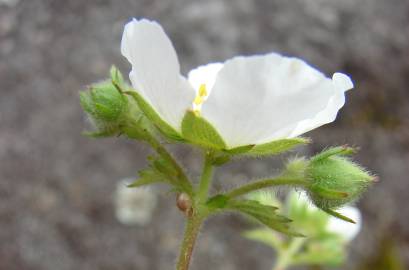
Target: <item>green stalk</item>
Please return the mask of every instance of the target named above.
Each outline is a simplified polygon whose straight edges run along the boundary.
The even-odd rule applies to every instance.
[[[178,270],[188,270],[190,263],[195,243],[200,230],[202,224],[208,213],[205,204],[208,198],[208,195],[212,179],[213,172],[212,157],[212,153],[206,152],[204,157],[204,161],[202,173],[200,182],[197,190],[193,197],[192,213],[187,216],[187,221],[183,241],[180,249],[180,253],[176,268]]]
[[[188,270],[190,263],[194,247],[203,220],[204,219],[194,213],[191,217],[188,217],[185,230],[184,237],[182,244],[180,248],[180,252],[178,260],[176,267],[177,270]]]
[[[284,270],[288,268],[291,265],[293,256],[297,254],[302,247],[305,242],[306,238],[297,237],[296,238],[292,238],[289,244],[284,250],[280,250],[278,253],[278,257],[274,267],[273,266],[273,270]]]
[[[204,163],[202,171],[202,174],[197,193],[197,200],[200,204],[204,204],[207,200],[213,174],[212,155],[211,153],[207,152],[204,157]]]
[[[302,179],[292,178],[280,177],[276,177],[278,178],[267,179],[254,182],[244,185],[225,194],[228,197],[232,198],[240,196],[249,193],[249,192],[269,187],[277,186],[282,185],[303,186],[307,186],[309,183]]]

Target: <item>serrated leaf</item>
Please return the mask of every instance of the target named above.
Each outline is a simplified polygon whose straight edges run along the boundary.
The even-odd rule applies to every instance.
[[[151,169],[140,170],[139,175],[140,177],[134,182],[128,185],[129,188],[134,188],[152,184],[160,182],[164,182],[166,181],[166,177],[165,179],[162,174],[158,174],[158,173]]]
[[[277,140],[267,143],[258,145],[256,145],[246,153],[244,154],[249,155],[256,156],[275,155],[290,150],[295,147],[300,145],[307,144],[311,141],[310,140],[306,138],[293,138],[289,139],[285,139]]]
[[[144,99],[138,92],[134,91],[127,91],[123,93],[130,95],[137,103],[139,107],[144,113],[164,135],[171,139],[179,141],[183,141],[183,139],[178,132],[160,117],[158,113],[154,110],[150,104],[144,100]]]
[[[178,173],[177,169],[173,167],[173,164],[162,158],[158,158],[154,160],[153,159],[152,165],[157,171],[163,174],[173,178],[177,176],[178,174]]]
[[[208,121],[201,117],[196,115],[193,111],[187,111],[182,121],[182,133],[183,137],[192,142],[201,146],[205,147],[214,148],[220,150],[226,148],[226,145],[222,138],[217,131]]]
[[[272,229],[291,236],[296,237],[302,237],[303,235],[299,233],[294,231],[290,228],[289,223],[291,220],[284,216],[280,215],[276,213],[277,208],[273,206],[269,205],[263,205],[257,201],[249,200],[229,200],[225,207],[227,209],[234,210],[251,217],[263,224]]]

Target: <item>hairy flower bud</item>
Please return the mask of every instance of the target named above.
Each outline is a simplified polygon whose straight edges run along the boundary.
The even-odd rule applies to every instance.
[[[110,71],[111,79],[91,85],[88,91],[84,91],[80,92],[80,101],[84,111],[88,113],[92,122],[97,127],[97,132],[89,133],[90,136],[101,137],[112,136],[120,134],[126,134],[129,138],[140,139],[144,137],[146,131],[151,130],[152,127],[146,117],[145,118],[135,101],[123,92],[127,87],[119,70],[112,66]]]
[[[91,86],[89,92],[81,92],[80,97],[81,104],[84,110],[92,116],[97,120],[101,121],[112,122],[118,120],[127,108],[127,98],[119,92],[111,82],[103,82]]]
[[[316,206],[323,209],[333,209],[356,200],[369,186],[375,178],[362,168],[362,167],[348,159],[346,155],[354,153],[354,149],[346,147],[332,147],[311,158],[305,171],[305,177],[310,183],[308,190],[309,196]]]

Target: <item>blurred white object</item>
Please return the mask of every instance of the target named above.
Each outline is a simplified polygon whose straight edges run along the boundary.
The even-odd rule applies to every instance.
[[[137,225],[142,226],[146,225],[151,221],[153,212],[156,206],[157,200],[156,195],[150,188],[146,187],[132,188],[128,188],[127,185],[131,183],[135,179],[131,178],[127,178],[118,182],[117,185],[115,195],[115,210],[117,219],[124,225]]]
[[[362,224],[362,220],[360,211],[356,208],[351,206],[345,206],[336,210],[346,216],[350,218],[356,222],[356,224],[349,223],[334,217],[330,217],[328,224],[328,231],[341,235],[344,239],[348,242],[355,238],[359,232],[361,228]]]

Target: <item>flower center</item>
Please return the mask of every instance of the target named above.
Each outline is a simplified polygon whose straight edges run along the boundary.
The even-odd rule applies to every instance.
[[[200,115],[201,107],[207,97],[208,93],[205,84],[201,84],[195,98],[193,102],[193,110],[196,115]]]

